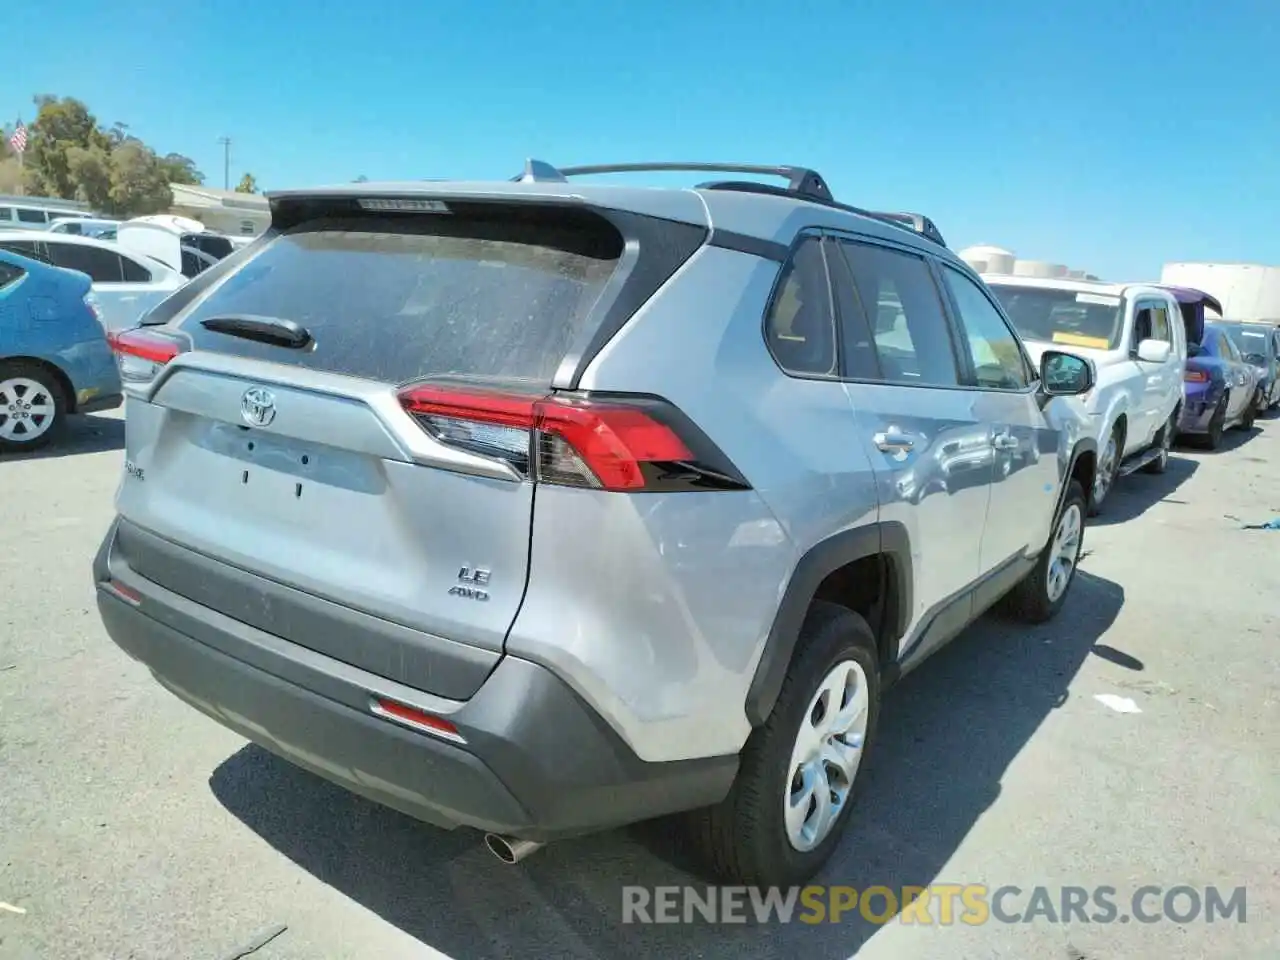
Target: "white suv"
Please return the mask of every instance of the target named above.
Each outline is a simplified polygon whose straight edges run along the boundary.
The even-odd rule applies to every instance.
[[[987,275],[983,279],[1002,304],[1036,361],[1046,349],[1066,349],[1093,360],[1097,370],[1096,388],[1083,397],[1099,452],[1091,499],[1091,511],[1097,514],[1117,478],[1142,468],[1151,473],[1163,473],[1174,437],[1183,393],[1183,369],[1187,354],[1187,335],[1180,306],[1171,292],[1156,285],[1103,283],[1092,281]]]

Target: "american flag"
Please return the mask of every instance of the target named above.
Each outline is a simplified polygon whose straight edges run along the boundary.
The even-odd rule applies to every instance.
[[[27,129],[23,123],[19,121],[18,125],[9,139],[9,143],[16,152],[20,153],[24,153],[27,146],[28,138]]]

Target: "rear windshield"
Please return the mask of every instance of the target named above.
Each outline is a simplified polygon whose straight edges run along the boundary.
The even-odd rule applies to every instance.
[[[447,375],[550,383],[563,358],[580,335],[622,251],[622,239],[613,226],[599,216],[563,211],[548,216],[407,215],[326,219],[303,223],[273,240],[178,322],[200,348],[394,383]],[[291,349],[204,330],[199,321],[213,317],[244,314],[285,319],[306,327],[316,344],[310,350]]]
[[[988,286],[1001,303],[1022,339],[1062,345],[1106,350],[1117,348],[1122,331],[1123,303],[1119,296],[992,283]]]

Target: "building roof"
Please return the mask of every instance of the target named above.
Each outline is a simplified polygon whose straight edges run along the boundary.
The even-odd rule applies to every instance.
[[[237,208],[265,212],[269,210],[268,200],[262,195],[242,193],[199,185],[172,183],[170,187],[173,194],[175,206],[185,206],[201,208]]]

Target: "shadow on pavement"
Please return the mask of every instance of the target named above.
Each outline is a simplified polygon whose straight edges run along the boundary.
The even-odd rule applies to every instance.
[[[52,440],[46,447],[27,453],[0,454],[0,463],[42,459],[50,459],[124,449],[125,442],[125,422],[123,418],[107,416],[81,415],[68,417],[61,435]]]
[[[613,833],[550,845],[515,867],[503,865],[484,850],[479,833],[438,831],[345,792],[251,745],[221,763],[209,779],[212,792],[225,807],[271,846],[322,881],[413,937],[457,959],[516,956],[620,958],[714,957],[757,958],[793,955],[819,959],[848,957],[880,928],[851,912],[837,924],[635,924],[622,924],[623,885],[664,886],[690,884],[704,892],[706,881],[683,871],[680,841],[670,821],[656,821]],[[1050,713],[1067,701],[1069,684],[1125,602],[1122,587],[1080,571],[1063,614],[1052,624],[1031,628],[987,617],[904,680],[886,699],[878,743],[865,772],[864,791],[841,848],[816,882],[864,889],[877,884],[896,890],[933,883],[980,816],[999,798],[1003,773]]]
[[[1164,474],[1147,474],[1140,470],[1116,481],[1102,506],[1100,515],[1089,518],[1088,526],[1107,526],[1126,522],[1137,518],[1158,502],[1186,503],[1175,496],[1176,492],[1198,469],[1198,461],[1175,455],[1169,458]],[[1088,536],[1086,530],[1086,550],[1088,546]]]

